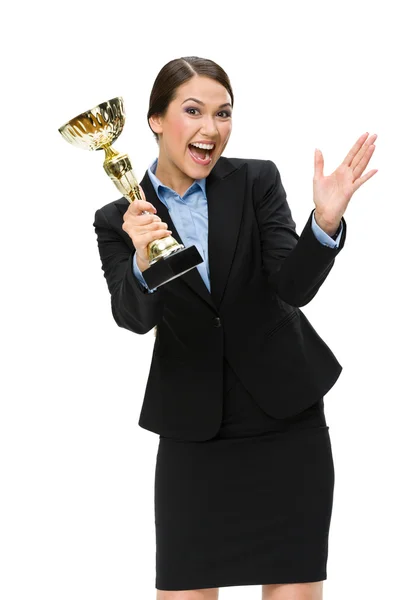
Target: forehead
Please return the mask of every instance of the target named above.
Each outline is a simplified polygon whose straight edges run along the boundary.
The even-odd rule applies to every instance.
[[[231,97],[225,87],[217,81],[204,76],[195,76],[177,88],[176,93],[176,102],[181,103],[188,97],[192,97],[200,100],[206,104],[217,104],[219,105],[227,102],[231,103]]]

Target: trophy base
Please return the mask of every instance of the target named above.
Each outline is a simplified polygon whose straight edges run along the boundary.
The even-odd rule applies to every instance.
[[[196,247],[193,245],[174,252],[167,256],[160,259],[142,273],[144,280],[150,289],[158,287],[182,275],[204,261]]]

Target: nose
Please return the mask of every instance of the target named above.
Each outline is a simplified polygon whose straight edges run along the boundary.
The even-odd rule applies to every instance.
[[[217,126],[214,118],[206,114],[199,132],[203,135],[204,135],[209,138],[212,138],[216,136],[218,132]]]

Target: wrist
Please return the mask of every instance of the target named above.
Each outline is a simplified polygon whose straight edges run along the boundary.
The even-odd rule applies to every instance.
[[[325,233],[331,237],[335,237],[339,232],[341,225],[341,219],[334,220],[332,219],[328,219],[324,216],[320,215],[315,210],[314,217],[317,224]]]
[[[138,254],[136,252],[136,263],[138,267],[142,273],[149,268],[149,261],[143,261],[143,260],[139,258]]]

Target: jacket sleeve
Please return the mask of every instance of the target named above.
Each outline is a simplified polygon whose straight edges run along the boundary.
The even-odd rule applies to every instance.
[[[137,264],[136,257],[136,252],[135,252],[132,258],[133,273],[139,281],[141,283],[142,287],[146,289],[149,293],[152,293],[157,290],[157,287],[153,289],[150,289],[147,284],[144,278],[142,273]]]
[[[320,226],[316,223],[315,216],[315,209],[312,215],[312,220],[311,224],[313,232],[315,236],[319,241],[321,243],[332,248],[338,247],[340,242],[343,229],[343,223],[340,224],[339,229],[339,233],[337,233],[336,237],[330,236],[320,228]]]
[[[149,293],[140,283],[133,271],[132,258],[134,254],[120,235],[110,224],[103,209],[98,209],[95,214],[94,226],[97,237],[98,248],[102,264],[102,268],[111,297],[111,307],[113,316],[118,326],[139,334],[144,334],[156,326],[162,317],[164,302],[164,289],[158,289],[153,293]]]
[[[255,208],[261,239],[262,267],[267,277],[269,283],[281,299],[292,306],[299,307],[306,305],[313,299],[332,268],[336,257],[343,247],[346,239],[346,221],[342,218],[343,227],[341,239],[338,247],[333,248],[323,245],[316,237],[312,229],[312,223],[313,209],[300,236],[296,232],[296,226],[286,199],[286,193],[282,184],[280,174],[275,164],[271,161],[265,161],[259,177]]]

